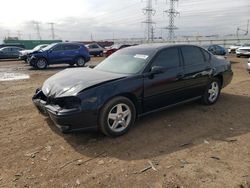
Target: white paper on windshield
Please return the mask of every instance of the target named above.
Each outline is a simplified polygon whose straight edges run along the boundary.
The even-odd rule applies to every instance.
[[[137,54],[133,57],[142,59],[146,60],[148,57],[148,55],[138,54]]]

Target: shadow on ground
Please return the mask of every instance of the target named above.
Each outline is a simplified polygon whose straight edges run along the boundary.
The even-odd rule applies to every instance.
[[[99,153],[105,152],[107,156],[117,158],[124,160],[133,160],[138,159],[153,158],[160,155],[172,153],[182,149],[199,145],[205,141],[203,140],[224,140],[239,135],[248,133],[250,130],[250,116],[243,109],[249,108],[250,104],[250,97],[227,94],[222,94],[220,100],[214,106],[203,106],[196,102],[190,103],[167,110],[149,115],[137,121],[136,125],[130,130],[128,134],[118,138],[109,138],[104,136],[98,132],[85,132],[64,135],[58,131],[50,120],[47,120],[49,126],[55,133],[61,135],[77,152],[90,157],[94,157]],[[183,145],[187,144],[189,145],[183,147]]]

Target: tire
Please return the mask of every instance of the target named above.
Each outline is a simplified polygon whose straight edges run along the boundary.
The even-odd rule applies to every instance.
[[[99,56],[102,57],[103,57],[103,52],[100,52]]]
[[[46,69],[48,65],[48,63],[46,59],[44,58],[40,58],[36,61],[35,66],[37,69]]]
[[[204,94],[202,98],[202,103],[206,105],[211,105],[216,103],[219,98],[221,89],[221,82],[218,78],[214,78],[207,86]]]
[[[84,66],[86,62],[84,58],[82,57],[78,57],[76,60],[76,65],[79,67],[83,67]]]
[[[122,97],[117,97],[112,99],[101,109],[99,121],[101,131],[106,135],[110,137],[117,137],[127,133],[131,126],[133,126],[135,122],[136,116],[136,110],[134,105],[128,98]]]

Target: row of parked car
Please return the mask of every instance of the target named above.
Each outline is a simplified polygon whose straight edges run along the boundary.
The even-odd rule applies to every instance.
[[[237,44],[230,46],[229,51],[228,49],[229,53],[236,53],[236,55],[237,57],[246,56],[250,57],[250,44]]]

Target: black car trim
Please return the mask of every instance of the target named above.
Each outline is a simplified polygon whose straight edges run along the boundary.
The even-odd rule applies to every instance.
[[[203,96],[197,96],[199,97],[195,97],[187,100],[182,101],[178,103],[173,104],[160,108],[150,111],[149,111],[145,113],[139,114],[138,116],[139,118],[149,114],[154,113],[159,111],[163,111],[170,108],[186,103],[194,101],[199,99]]]

